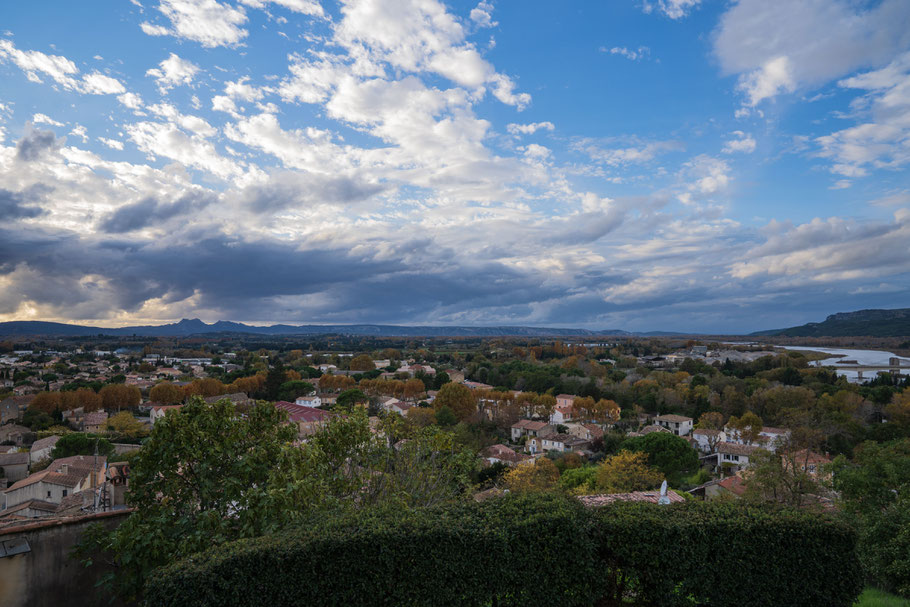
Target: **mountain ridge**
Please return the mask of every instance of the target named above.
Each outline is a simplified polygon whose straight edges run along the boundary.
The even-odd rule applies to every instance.
[[[209,334],[241,334],[277,336],[286,335],[328,335],[333,334],[387,337],[473,337],[517,336],[540,337],[589,337],[609,335],[630,336],[634,333],[616,329],[598,331],[583,329],[517,326],[508,325],[475,327],[465,326],[418,326],[373,324],[327,325],[295,325],[281,324],[266,326],[256,326],[230,321],[219,321],[209,324],[195,318],[162,325],[144,325],[110,328],[41,321],[12,321],[0,323],[0,336],[113,336],[180,337]]]
[[[848,337],[855,336],[884,337],[897,337],[910,336],[910,308],[899,308],[897,309],[869,309],[831,314],[822,322],[811,322],[803,325],[781,329],[767,330],[751,333],[752,336],[815,337]]]

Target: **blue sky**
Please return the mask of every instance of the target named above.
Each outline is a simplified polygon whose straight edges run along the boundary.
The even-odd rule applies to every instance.
[[[829,313],[866,307],[907,307],[910,272],[910,7],[905,0],[644,0],[446,3],[439,0],[126,0],[106,3],[3,3],[0,16],[0,320],[43,319],[117,325],[165,322],[185,317],[267,323],[524,324],[608,329],[743,332],[820,320]]]

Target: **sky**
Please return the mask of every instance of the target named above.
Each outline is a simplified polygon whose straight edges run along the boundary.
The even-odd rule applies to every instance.
[[[47,320],[119,326],[196,318],[254,323],[378,323],[424,325],[517,325],[739,333],[819,321],[833,312],[910,306],[910,7],[906,0],[482,0],[119,0],[88,2],[0,2],[0,320]]]

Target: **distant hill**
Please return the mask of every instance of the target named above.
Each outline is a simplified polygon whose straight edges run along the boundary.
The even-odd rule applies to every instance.
[[[117,336],[179,337],[207,334],[242,334],[278,336],[283,335],[356,335],[386,337],[484,337],[507,336],[582,338],[607,335],[620,336],[633,334],[620,330],[593,331],[582,329],[549,328],[516,326],[471,327],[465,326],[405,326],[364,324],[360,325],[275,325],[262,327],[227,321],[220,321],[208,324],[198,319],[183,319],[177,323],[158,325],[108,328],[39,321],[16,321],[0,323],[0,336],[90,336],[94,335]]]
[[[833,314],[827,317],[825,321],[816,323],[810,323],[800,326],[783,329],[761,331],[750,334],[754,336],[820,337],[845,337],[850,336],[895,337],[910,336],[910,308],[885,310],[881,309],[873,309]]]

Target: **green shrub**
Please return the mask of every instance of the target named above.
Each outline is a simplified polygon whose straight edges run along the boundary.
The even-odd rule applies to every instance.
[[[666,506],[628,502],[586,510],[572,499],[540,494],[420,510],[372,509],[353,514],[326,515],[285,533],[226,544],[157,570],[146,582],[145,595],[148,607],[197,606],[240,607],[270,605],[419,606],[618,605],[624,598],[638,605],[695,605],[759,607],[850,607],[862,589],[862,575],[855,551],[855,535],[849,528],[820,514],[753,506],[691,502]]]
[[[149,607],[179,606],[324,605],[365,606],[384,605],[488,605],[495,600],[499,606],[537,604],[590,606],[595,598],[595,552],[587,513],[575,501],[555,496],[513,497],[419,511],[374,510],[316,521],[291,533],[234,542],[164,567],[149,578],[145,594]]]
[[[830,607],[850,607],[862,589],[862,572],[855,552],[856,538],[851,529],[824,516],[809,512],[727,503],[688,502],[665,507],[639,503],[622,503],[594,510],[595,536],[604,568],[611,572],[605,583],[605,593],[615,599],[624,594],[634,593],[639,602],[658,605],[736,605],[740,607],[812,607],[824,605]]]

